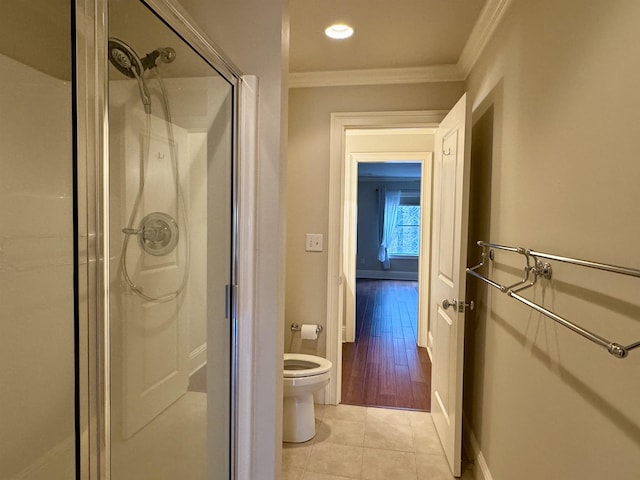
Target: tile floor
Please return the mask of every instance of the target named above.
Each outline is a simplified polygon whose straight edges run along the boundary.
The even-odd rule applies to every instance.
[[[374,480],[448,480],[455,478],[451,475],[433,424],[430,414],[426,412],[410,411],[346,405],[330,406],[316,405],[316,437],[303,444],[283,443],[282,480],[347,480],[351,479]],[[473,480],[472,470],[466,470],[461,480]]]

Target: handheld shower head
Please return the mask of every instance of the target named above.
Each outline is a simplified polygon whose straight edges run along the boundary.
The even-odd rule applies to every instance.
[[[160,63],[170,63],[174,61],[176,57],[176,53],[174,49],[170,47],[159,48],[154,50],[141,59],[131,47],[121,40],[112,36],[108,41],[108,54],[111,64],[121,73],[131,78],[135,78],[138,84],[140,95],[144,108],[147,113],[151,113],[151,99],[143,76],[145,71],[154,68]]]
[[[172,63],[176,57],[176,53],[174,49],[170,47],[164,47],[158,48],[149,53],[141,59],[132,48],[120,39],[111,36],[108,41],[108,53],[111,64],[119,71],[123,74],[131,78],[135,78],[135,76],[142,76],[145,70],[151,69],[156,67],[161,63]]]
[[[130,78],[135,78],[138,84],[141,100],[147,113],[151,113],[151,99],[145,82],[143,76],[145,68],[141,60],[134,50],[124,42],[116,38],[110,37],[108,43],[108,53],[111,64],[120,72]]]
[[[111,64],[121,73],[131,78],[142,75],[144,71],[143,63],[133,49],[124,42],[116,38],[112,37],[108,41],[108,54]]]

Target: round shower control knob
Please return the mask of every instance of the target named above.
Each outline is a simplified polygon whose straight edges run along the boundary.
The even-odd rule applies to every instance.
[[[175,248],[178,242],[179,232],[177,223],[170,215],[160,212],[153,212],[144,217],[141,221],[138,228],[138,238],[141,248],[150,255],[159,256],[167,255]]]

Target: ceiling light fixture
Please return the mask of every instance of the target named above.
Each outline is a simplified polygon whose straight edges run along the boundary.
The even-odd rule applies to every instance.
[[[344,39],[348,38],[352,36],[354,32],[353,28],[345,24],[335,24],[330,26],[325,29],[325,34],[329,37],[335,39]]]

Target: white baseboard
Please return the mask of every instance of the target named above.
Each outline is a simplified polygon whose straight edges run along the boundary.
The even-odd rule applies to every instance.
[[[494,480],[490,472],[485,458],[481,450],[480,446],[474,433],[470,427],[463,413],[463,419],[465,427],[463,429],[464,433],[463,441],[465,450],[467,454],[474,463],[473,472],[475,480]]]
[[[356,273],[356,278],[376,279],[391,280],[403,280],[418,281],[418,272],[387,271],[369,270],[358,270]]]
[[[205,343],[192,351],[189,356],[189,374],[191,375],[204,365],[206,364],[207,360],[207,344]]]

